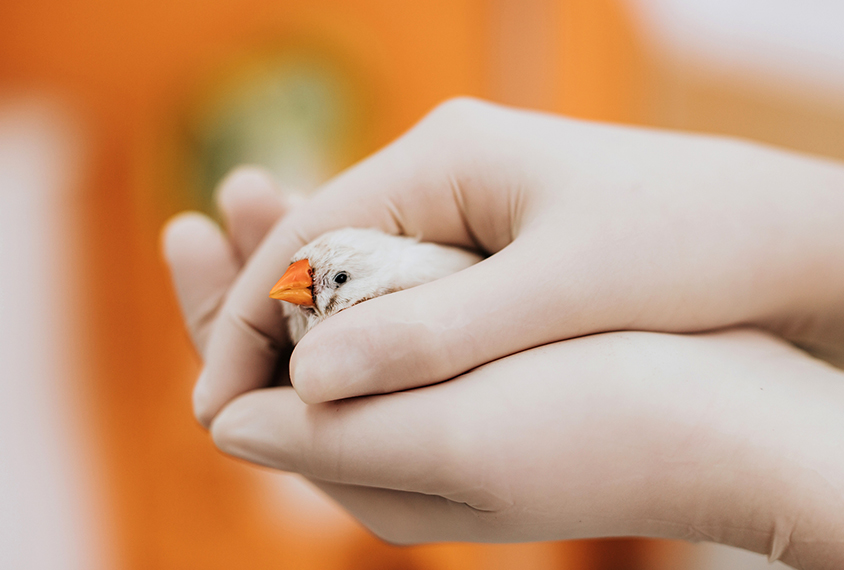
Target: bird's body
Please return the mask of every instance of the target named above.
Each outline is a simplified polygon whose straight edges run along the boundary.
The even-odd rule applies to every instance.
[[[291,266],[269,295],[282,301],[291,339],[295,344],[312,328],[335,313],[370,299],[423,284],[459,271],[479,261],[481,257],[463,249],[418,241],[413,238],[390,235],[374,229],[345,228],[324,234],[300,249],[291,259]]]

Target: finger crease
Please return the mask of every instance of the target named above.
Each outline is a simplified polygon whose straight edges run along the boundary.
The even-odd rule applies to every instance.
[[[406,227],[402,220],[402,215],[395,201],[390,197],[387,198],[386,208],[389,215],[394,226],[395,230],[398,235],[408,235],[406,231]]]
[[[509,209],[509,218],[508,223],[510,242],[514,241],[516,236],[519,232],[518,228],[515,227],[516,221],[521,219],[521,213],[523,209],[523,204],[525,193],[523,186],[520,183],[515,190],[510,192]]]
[[[198,315],[188,321],[188,327],[192,332],[194,337],[194,341],[200,353],[204,354],[205,349],[204,342],[201,342],[200,338],[207,338],[206,330],[218,313],[226,298],[226,293],[222,292],[215,297],[208,299],[199,306],[198,311]]]
[[[230,321],[240,330],[253,338],[258,339],[267,351],[275,354],[279,352],[281,348],[281,343],[272,335],[263,331],[252,323],[246,318],[239,314],[228,312],[227,315]]]
[[[487,250],[482,245],[480,241],[470,225],[466,213],[465,202],[461,185],[453,173],[449,173],[448,179],[453,198],[457,206],[457,210],[464,228],[477,251],[486,252]]]

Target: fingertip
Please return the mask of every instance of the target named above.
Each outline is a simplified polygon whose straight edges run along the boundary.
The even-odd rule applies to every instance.
[[[220,185],[215,198],[235,250],[242,261],[248,259],[255,251],[274,225],[292,209],[291,195],[280,192],[270,173],[258,167],[249,166],[235,169]]]
[[[280,205],[283,203],[283,197],[278,191],[273,177],[269,171],[258,166],[246,165],[237,168],[230,172],[220,183],[216,192],[215,200],[220,210],[226,213],[244,202],[255,202],[266,203],[269,197]]]
[[[256,463],[266,464],[267,459],[260,454],[255,452],[255,448],[260,448],[260,441],[267,435],[260,433],[260,424],[256,427],[254,415],[258,412],[250,406],[250,399],[248,395],[237,398],[221,409],[207,428],[216,447],[222,452],[228,455]]]
[[[370,374],[378,369],[377,352],[371,349],[379,344],[377,331],[373,328],[344,327],[337,314],[331,323],[324,323],[309,332],[297,345],[290,358],[290,377],[292,386],[301,400],[307,404],[317,404],[372,393],[380,393],[385,391]]]
[[[236,400],[222,409],[219,414],[206,425],[204,425],[209,431],[215,446],[223,452],[232,455],[238,455],[235,451],[238,439],[236,427],[238,423],[238,408]]]
[[[294,447],[292,444],[309,440],[303,435],[309,433],[302,430],[303,421],[307,416],[303,405],[290,393],[288,388],[275,388],[244,393],[226,404],[219,412],[210,427],[210,435],[219,450],[229,455],[251,462],[282,470],[289,470],[295,463],[291,464],[291,459],[295,461],[301,455],[298,451],[305,446]]]
[[[533,338],[541,334],[531,329],[533,314],[513,291],[524,289],[523,260],[515,267],[499,256],[496,262],[484,261],[457,273],[423,285],[370,300],[340,312],[308,332],[296,347],[291,360],[291,381],[299,397],[306,403],[316,403],[361,396],[388,393],[437,383],[454,377],[481,364],[538,344]],[[490,283],[497,283],[497,287],[478,287]]]
[[[175,215],[166,222],[161,233],[161,250],[165,259],[170,263],[186,251],[195,251],[197,247],[204,247],[209,237],[213,239],[219,239],[220,235],[219,225],[203,214],[192,210]]]
[[[305,404],[316,404],[328,401],[324,396],[317,380],[318,376],[313,375],[314,369],[308,366],[308,361],[311,360],[309,348],[310,344],[306,341],[308,334],[297,345],[291,356],[289,364],[289,369],[291,385],[298,396]]]

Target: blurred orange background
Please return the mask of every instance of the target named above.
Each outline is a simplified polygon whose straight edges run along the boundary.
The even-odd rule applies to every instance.
[[[694,553],[686,544],[636,540],[613,540],[521,545],[440,545],[400,548],[383,544],[293,476],[272,473],[220,455],[190,413],[190,391],[200,365],[183,328],[159,250],[158,233],[168,217],[185,208],[201,209],[215,215],[211,197],[214,185],[227,169],[243,161],[266,164],[284,185],[304,192],[398,136],[440,101],[462,94],[584,118],[737,134],[844,158],[844,111],[807,98],[752,88],[664,58],[642,30],[634,5],[613,0],[430,0],[425,2],[245,0],[126,0],[111,3],[98,0],[5,0],[0,6],[0,107],[30,100],[47,101],[48,115],[69,128],[62,144],[79,149],[71,199],[61,207],[74,220],[62,237],[72,253],[61,279],[73,280],[76,293],[67,329],[73,352],[64,382],[72,406],[68,417],[87,451],[71,459],[90,500],[78,522],[89,536],[91,567],[126,569],[229,568],[378,569],[486,569],[513,568],[595,570],[693,568]]]

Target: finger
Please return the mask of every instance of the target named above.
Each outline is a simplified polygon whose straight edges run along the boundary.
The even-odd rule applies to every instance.
[[[486,512],[501,509],[511,502],[505,483],[525,466],[537,467],[545,462],[548,470],[531,474],[534,481],[567,473],[571,480],[589,479],[586,467],[609,464],[625,465],[624,459],[649,445],[650,429],[663,435],[664,422],[677,416],[695,418],[694,407],[701,405],[700,392],[713,389],[707,382],[677,382],[685,367],[697,375],[715,348],[729,343],[714,334],[706,340],[649,333],[614,333],[580,338],[530,350],[487,364],[448,382],[403,392],[310,405],[303,403],[289,387],[251,391],[230,402],[213,422],[212,435],[220,450],[253,462],[328,482],[438,495]],[[661,369],[652,362],[658,355],[671,354]],[[600,453],[594,453],[588,442],[600,442]],[[630,425],[639,425],[640,432],[630,433]]]
[[[163,231],[163,253],[169,268],[179,304],[190,335],[199,354],[204,353],[211,322],[222,304],[225,294],[240,269],[240,264],[231,245],[215,223],[201,213],[182,213],[169,221]]]
[[[491,215],[490,209],[509,211],[510,198],[509,189],[521,187],[512,174],[496,167],[502,163],[494,153],[467,144],[465,124],[484,125],[480,118],[468,119],[464,115],[477,115],[479,108],[461,103],[436,113],[402,138],[331,182],[319,193],[280,222],[258,249],[232,289],[223,310],[226,316],[215,325],[205,369],[195,394],[196,412],[200,422],[207,426],[223,405],[239,394],[267,385],[275,365],[278,348],[286,345],[287,339],[279,303],[268,298],[267,293],[288,265],[291,257],[302,245],[329,230],[348,226],[375,227],[391,233],[420,236],[424,240],[496,251],[505,245],[513,234],[507,216]],[[483,194],[477,188],[494,183],[503,191]],[[484,139],[473,133],[473,139]]]
[[[239,259],[243,262],[249,258],[274,225],[290,209],[289,198],[278,190],[272,177],[266,170],[252,166],[237,168],[221,183],[216,198],[217,203],[225,221],[226,230]]]
[[[285,198],[277,192],[269,174],[255,167],[246,167],[236,170],[222,181],[217,192],[217,200],[227,224],[228,239],[212,220],[199,213],[180,214],[168,223],[162,233],[164,254],[169,267],[183,315],[195,346],[200,353],[204,352],[211,323],[216,315],[228,290],[241,267],[243,259],[248,258],[272,226],[286,212],[287,204]]]
[[[481,474],[474,471],[482,462],[474,462],[473,436],[460,426],[464,421],[463,404],[458,398],[453,405],[443,405],[442,385],[411,392],[311,406],[304,404],[290,388],[275,388],[251,391],[234,400],[215,418],[211,429],[216,445],[226,453],[277,469],[296,472],[321,481],[437,495],[482,511],[492,511],[508,506],[507,499],[475,484]],[[492,422],[497,410],[491,408],[474,414],[473,420],[481,424],[485,413]]]
[[[564,320],[569,322],[570,336],[589,331],[578,329],[577,309],[566,311],[542,292],[554,288],[567,289],[566,283],[545,284],[534,268],[544,266],[542,257],[547,251],[532,246],[530,241],[515,243],[493,256],[454,275],[408,290],[374,299],[338,313],[309,332],[294,349],[290,364],[291,380],[300,397],[309,404],[365,395],[393,392],[436,383],[456,376],[483,363],[558,339],[556,329]],[[559,319],[540,319],[537,315],[557,312]],[[601,316],[596,310],[588,322],[600,322]],[[582,277],[582,273],[571,271],[572,275]],[[573,307],[586,305],[573,301]]]

